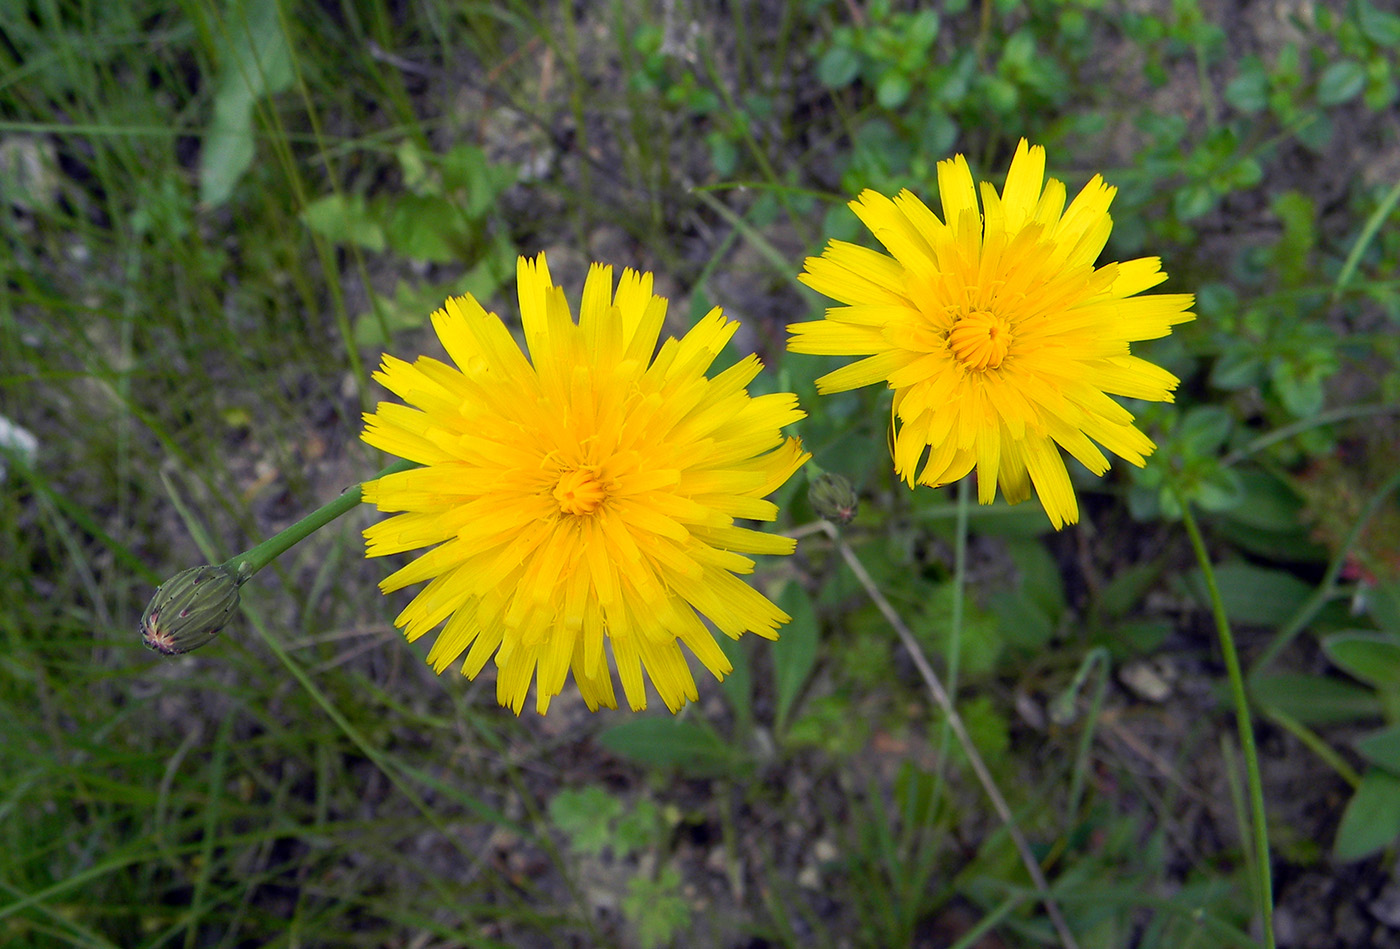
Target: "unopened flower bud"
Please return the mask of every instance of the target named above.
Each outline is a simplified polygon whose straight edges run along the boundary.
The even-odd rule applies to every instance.
[[[212,641],[230,619],[239,602],[239,587],[242,581],[233,571],[223,566],[204,565],[182,571],[158,587],[141,620],[142,642],[148,647],[167,656],[182,654],[198,648]]]
[[[849,523],[855,516],[858,505],[858,498],[850,482],[839,474],[823,473],[814,479],[808,493],[809,501],[817,514],[828,520],[843,524]]]

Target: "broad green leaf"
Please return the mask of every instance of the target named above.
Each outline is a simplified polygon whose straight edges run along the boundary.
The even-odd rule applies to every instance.
[[[1215,567],[1215,575],[1227,616],[1234,622],[1275,627],[1285,623],[1311,595],[1312,587],[1285,571],[1269,569],[1241,563],[1233,563]],[[1201,572],[1198,568],[1186,576],[1186,583],[1204,607],[1209,608],[1209,599]]]
[[[1304,724],[1317,725],[1381,717],[1382,704],[1372,690],[1350,682],[1303,674],[1278,674],[1249,680],[1249,691],[1253,700],[1262,707],[1273,707]]]
[[[1309,537],[1301,525],[1290,531],[1279,532],[1260,529],[1232,519],[1235,509],[1216,519],[1214,530],[1217,536],[1230,541],[1242,550],[1276,562],[1305,563],[1325,563],[1330,555],[1327,549]]]
[[[1386,847],[1400,835],[1400,778],[1381,769],[1370,769],[1363,776],[1361,782],[1343,814],[1334,846],[1334,854],[1338,860],[1349,861],[1362,859]]]
[[[253,109],[259,99],[285,91],[293,82],[292,54],[278,17],[278,0],[232,0],[224,19],[225,29],[219,34],[227,43],[222,55],[214,102],[214,116],[206,132],[200,155],[200,200],[207,208],[222,205],[251,164],[254,156]]]
[[[1227,440],[1233,424],[1233,418],[1225,409],[1214,406],[1199,406],[1187,412],[1181,421],[1177,436],[1189,454],[1197,456],[1210,456]]]
[[[823,85],[830,89],[839,89],[850,85],[858,77],[861,63],[858,54],[848,46],[835,46],[827,51],[818,61],[818,78]]]
[[[818,623],[809,597],[799,583],[791,582],[785,586],[776,604],[792,617],[792,621],[779,630],[779,639],[771,645],[776,695],[776,725],[780,732],[783,728],[797,696],[807,681],[815,664],[819,642]]]
[[[400,196],[394,201],[385,226],[386,237],[391,250],[408,258],[439,263],[462,262],[471,236],[467,228],[468,223],[461,212],[450,203],[439,198],[410,194]]]
[[[1400,46],[1400,15],[1381,9],[1369,0],[1359,0],[1357,7],[1358,23],[1363,33],[1373,42],[1379,45],[1389,47]]]
[[[462,210],[468,218],[475,221],[483,219],[497,204],[499,197],[519,179],[519,169],[513,165],[491,162],[482,148],[469,145],[459,145],[447,152],[441,159],[442,182],[445,195]]]
[[[1017,569],[1016,581],[1003,595],[994,599],[990,607],[998,619],[997,628],[1005,642],[1030,650],[1044,647],[1056,630],[1064,608],[1063,579],[1055,562],[1043,544],[1036,540],[1015,540],[1007,542],[1007,550]]]
[[[1228,514],[1229,519],[1251,527],[1268,531],[1286,532],[1298,530],[1303,503],[1297,494],[1280,479],[1269,473],[1256,469],[1242,469],[1237,472],[1243,494],[1240,502]]]
[[[1259,60],[1254,57],[1249,57],[1241,63],[1241,72],[1228,82],[1224,91],[1224,98],[1233,107],[1243,112],[1250,113],[1258,112],[1267,107],[1268,102],[1269,84],[1268,77]]]
[[[1341,60],[1330,65],[1324,70],[1318,82],[1317,97],[1319,104],[1326,106],[1338,105],[1352,99],[1361,92],[1365,85],[1366,75],[1364,67],[1359,63],[1352,60]]]
[[[331,194],[310,203],[302,212],[302,219],[312,230],[333,241],[356,245],[373,252],[381,251],[386,244],[383,229],[361,194]]]
[[[1158,557],[1150,561],[1131,565],[1120,571],[1105,585],[1099,589],[1096,604],[1098,615],[1106,619],[1115,619],[1125,616],[1136,607],[1159,577],[1163,568],[1162,558]]]
[[[1400,689],[1400,634],[1365,631],[1346,631],[1330,635],[1323,639],[1322,648],[1333,663],[1357,679],[1383,689]]]
[[[1359,754],[1373,764],[1388,771],[1393,774],[1400,775],[1400,723],[1368,734],[1356,742],[1356,748]]]
[[[692,720],[658,716],[643,716],[615,725],[600,734],[598,740],[608,750],[638,763],[660,768],[673,767],[693,776],[710,777],[733,775],[743,763],[742,753],[723,742],[711,728]]]
[[[1367,611],[1378,627],[1400,635],[1400,581],[1389,581],[1378,584],[1369,594]]]

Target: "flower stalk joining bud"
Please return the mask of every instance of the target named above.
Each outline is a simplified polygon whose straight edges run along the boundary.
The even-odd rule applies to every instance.
[[[142,616],[140,627],[143,644],[167,656],[181,655],[211,642],[231,618],[239,603],[239,588],[259,570],[304,538],[359,505],[362,497],[361,485],[357,484],[332,501],[270,538],[218,565],[205,565],[181,571],[158,588]],[[379,472],[375,478],[417,467],[414,463],[400,460]]]

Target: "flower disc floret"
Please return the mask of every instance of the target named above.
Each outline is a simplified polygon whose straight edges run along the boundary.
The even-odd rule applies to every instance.
[[[383,401],[366,417],[365,442],[423,466],[366,483],[363,499],[395,515],[365,530],[368,557],[432,548],[382,581],[384,593],[428,581],[395,621],[411,641],[442,625],[427,659],[439,673],[465,654],[461,671],[472,678],[495,656],[498,700],[519,714],[533,680],[538,712],[544,713],[571,671],[589,708],[616,707],[608,649],[630,707],[646,707],[644,673],[672,712],[698,696],[682,644],[719,679],[732,668],[701,617],[732,639],[748,631],[771,640],[790,617],[736,575],[753,572],[752,554],[790,554],[795,541],[739,526],[737,519],[774,520],[778,508],[766,499],[810,457],[780,430],[805,416],[790,392],[751,397],[745,388],[762,367],[752,355],[710,378],[705,373],[738,326],[714,309],[680,340],[670,338],[657,350],[667,302],[652,293],[653,276],[626,269],[613,291],[612,268],[595,264],[588,273],[577,324],[542,255],[518,263],[518,290],[528,360],[502,321],[468,296],[450,299],[431,319],[454,366],[425,356],[411,364],[387,355],[375,378],[409,405]]]
[[[1178,378],[1129,352],[1131,342],[1166,336],[1174,325],[1194,319],[1191,294],[1138,295],[1166,279],[1155,256],[1095,267],[1112,228],[1108,208],[1116,191],[1096,174],[1067,208],[1065,184],[1045,176],[1045,152],[1020,141],[1001,194],[987,182],[976,185],[963,155],[938,163],[942,219],[907,189],[892,199],[868,189],[849,205],[890,253],[833,240],[819,257],[807,259],[802,281],[839,302],[819,321],[791,324],[789,350],[800,353],[865,357],[817,379],[819,393],[837,392],[881,382],[893,389],[892,450],[895,471],[910,485],[943,486],[977,470],[979,502],[992,503],[998,483],[1011,504],[1026,499],[1034,486],[1054,527],[1078,521],[1078,506],[1060,448],[1098,475],[1109,466],[1100,446],[1140,467],[1156,446],[1133,425],[1133,416],[1109,396],[1171,402]]]

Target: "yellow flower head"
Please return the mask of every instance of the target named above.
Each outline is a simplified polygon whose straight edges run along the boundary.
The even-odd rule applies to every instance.
[[[816,380],[820,393],[838,392],[883,381],[894,391],[892,450],[896,472],[910,484],[946,485],[977,469],[979,502],[992,503],[997,483],[1011,504],[1027,499],[1033,484],[1054,527],[1078,521],[1077,503],[1058,445],[1099,476],[1110,467],[1096,443],[1139,467],[1156,446],[1133,426],[1133,416],[1108,395],[1171,402],[1178,378],[1129,352],[1129,342],[1168,336],[1171,326],[1193,319],[1191,294],[1136,295],[1166,280],[1157,257],[1093,266],[1112,229],[1108,208],[1116,191],[1096,175],[1066,209],[1064,183],[1044,177],[1045,150],[1019,142],[1002,194],[985,181],[977,188],[962,154],[937,165],[943,220],[908,190],[892,200],[868,189],[849,205],[891,255],[833,240],[820,258],[808,258],[802,282],[846,305],[828,309],[824,320],[790,325],[789,349],[796,353],[868,356]]]
[[[473,678],[494,653],[498,667],[497,699],[519,713],[534,677],[538,712],[543,714],[571,671],[589,708],[617,707],[603,641],[607,640],[630,707],[645,708],[644,668],[667,707],[674,711],[698,695],[681,642],[719,679],[732,668],[697,612],[732,639],[748,631],[772,640],[789,616],[735,575],[754,570],[747,553],[791,554],[794,540],[735,526],[735,518],[774,520],[778,508],[766,499],[811,456],[779,429],[805,416],[789,392],[751,397],[745,387],[762,368],[752,354],[711,379],[704,374],[738,327],[714,309],[680,340],[669,339],[656,351],[667,300],[652,294],[652,275],[625,270],[614,295],[611,268],[596,264],[589,270],[577,325],[542,256],[518,262],[518,289],[528,361],[501,320],[469,296],[450,299],[431,319],[456,368],[425,356],[410,364],[386,354],[376,379],[413,407],[383,402],[366,418],[364,442],[424,466],[366,483],[363,500],[395,515],[365,530],[368,557],[437,545],[381,583],[384,593],[430,580],[395,620],[412,641],[446,620],[427,658],[439,673],[466,651],[462,672]]]

